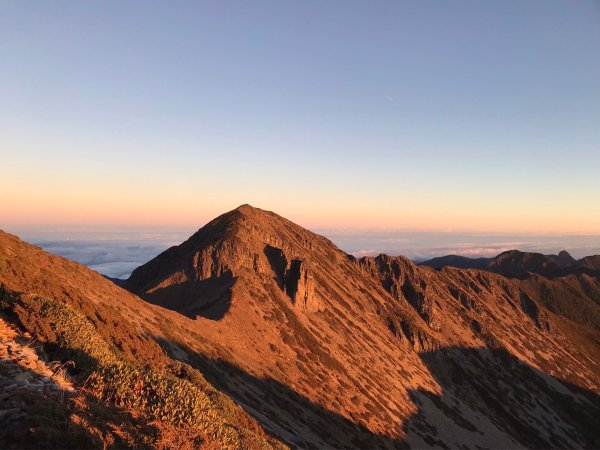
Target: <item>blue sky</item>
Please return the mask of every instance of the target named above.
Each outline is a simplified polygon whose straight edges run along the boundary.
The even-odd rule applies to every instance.
[[[600,234],[599,182],[600,148],[600,3],[596,1],[494,1],[156,2],[4,1],[0,18],[0,153],[4,167],[0,187],[4,224],[76,224],[194,226],[244,202],[271,209],[309,227],[496,232],[547,232]]]

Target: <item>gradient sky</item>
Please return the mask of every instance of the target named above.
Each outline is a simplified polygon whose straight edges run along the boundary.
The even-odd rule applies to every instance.
[[[600,3],[596,1],[512,0],[495,1],[186,1],[4,1],[0,11],[0,228],[23,224],[199,226],[218,214],[245,203],[277,212],[305,226],[369,229],[600,234]]]

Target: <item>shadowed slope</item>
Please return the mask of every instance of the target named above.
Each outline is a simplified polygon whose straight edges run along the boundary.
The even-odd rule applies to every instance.
[[[561,381],[516,358],[503,348],[467,348],[451,347],[432,352],[425,352],[420,355],[441,388],[442,394],[438,395],[423,390],[411,392],[411,397],[418,407],[418,413],[406,423],[409,436],[414,433],[420,436],[426,444],[449,448],[464,446],[472,448],[477,446],[497,448],[598,448],[600,444],[600,396],[596,393],[567,382]]]
[[[438,384],[435,389],[418,388],[407,392],[416,407],[415,411],[399,425],[404,431],[404,438],[393,438],[375,433],[301,395],[289,386],[269,377],[254,376],[228,361],[209,359],[189,348],[184,348],[185,360],[202,371],[209,380],[233,398],[273,433],[302,447],[311,448],[389,448],[426,447],[455,448],[459,447],[508,448],[597,448],[600,443],[600,396],[593,392],[559,380],[519,360],[503,349],[449,347],[418,354]],[[166,349],[174,344],[162,342]],[[398,395],[393,391],[387,391],[388,396]]]

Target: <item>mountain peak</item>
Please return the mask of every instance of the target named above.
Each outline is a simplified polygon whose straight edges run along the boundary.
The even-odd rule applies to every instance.
[[[197,234],[206,234],[210,231],[212,233],[219,231],[229,233],[239,230],[240,225],[251,223],[253,229],[263,228],[269,226],[276,226],[286,219],[270,211],[265,210],[246,204],[242,204],[236,208],[217,217],[201,228],[189,240],[193,240]]]
[[[313,271],[321,258],[333,261],[347,260],[347,256],[327,239],[317,235],[272,212],[244,204],[212,220],[179,246],[172,247],[134,271],[123,287],[150,301],[194,317],[198,315],[214,318],[221,318],[228,308],[233,287],[240,284],[275,283],[280,290],[289,297],[294,305],[299,304],[313,311],[319,308],[314,293]],[[219,313],[209,309],[214,307],[219,309]]]
[[[563,250],[559,252],[557,256],[552,258],[555,262],[561,265],[566,266],[574,264],[578,261],[570,255],[566,250]]]
[[[236,217],[259,218],[262,216],[270,215],[275,215],[274,213],[255,207],[249,204],[242,204],[234,209],[222,215],[230,215]]]
[[[243,204],[234,209],[222,214],[209,222],[198,230],[184,242],[178,246],[168,250],[158,257],[161,258],[177,249],[177,254],[181,255],[195,252],[199,249],[210,245],[214,246],[225,241],[237,240],[249,244],[257,240],[262,240],[270,233],[273,228],[280,228],[282,222],[289,222],[282,217],[270,211],[263,210],[247,204]]]
[[[232,211],[239,211],[245,213],[256,213],[263,210],[246,203],[239,206]]]

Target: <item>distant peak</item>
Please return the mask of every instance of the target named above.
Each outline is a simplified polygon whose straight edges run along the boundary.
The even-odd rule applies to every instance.
[[[513,250],[509,250],[502,252],[495,257],[499,259],[511,256],[521,255],[525,255],[525,253],[521,251],[516,249],[511,249]]]
[[[558,264],[567,266],[576,263],[576,259],[571,256],[566,250],[561,250],[558,254],[554,261],[558,263]]]

